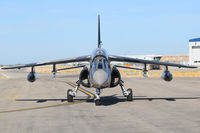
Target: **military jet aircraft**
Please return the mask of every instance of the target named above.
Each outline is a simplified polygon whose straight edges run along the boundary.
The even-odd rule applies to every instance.
[[[161,62],[152,60],[148,60],[133,58],[118,56],[112,55],[108,55],[108,54],[105,49],[102,48],[102,44],[100,34],[100,17],[98,14],[98,48],[94,50],[94,52],[90,55],[83,56],[72,58],[70,58],[59,60],[36,63],[27,64],[1,68],[4,69],[18,69],[28,67],[32,67],[31,72],[27,75],[27,80],[33,83],[36,79],[34,68],[38,66],[48,65],[52,65],[53,70],[52,71],[52,72],[55,77],[56,72],[59,71],[69,69],[73,69],[82,67],[83,68],[81,72],[80,71],[79,80],[75,83],[77,83],[77,85],[74,89],[74,90],[69,89],[67,92],[67,98],[68,102],[72,102],[74,97],[77,95],[77,92],[80,85],[90,88],[90,87],[95,88],[96,88],[95,98],[94,100],[96,105],[101,105],[100,94],[100,90],[106,88],[116,87],[116,86],[120,85],[122,92],[125,97],[127,97],[127,101],[132,101],[133,99],[133,94],[132,89],[125,89],[124,84],[124,83],[121,78],[120,72],[117,68],[122,67],[120,68],[134,69],[143,71],[143,74],[146,78],[147,74],[147,64],[151,64],[162,65],[166,68],[165,69],[161,76],[165,81],[171,81],[173,77],[171,73],[169,72],[168,67],[169,66],[182,68],[195,68],[197,67],[178,64],[165,62]],[[88,62],[90,66],[83,65],[79,65],[74,67],[61,69],[56,69],[56,64],[72,63],[74,62]],[[117,65],[111,65],[111,62],[117,62],[115,61],[120,62],[137,63],[144,64],[144,68],[142,69],[130,67],[121,66]]]

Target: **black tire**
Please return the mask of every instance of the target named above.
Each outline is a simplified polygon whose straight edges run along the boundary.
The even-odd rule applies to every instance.
[[[133,96],[132,89],[129,88],[127,91],[131,92],[130,93],[127,97],[127,101],[133,101]]]
[[[95,101],[95,105],[97,106],[101,105],[101,101],[102,100],[98,99],[96,100]]]
[[[73,96],[70,95],[70,91],[71,93],[72,91],[70,88],[67,92],[67,101],[69,102],[73,102]]]

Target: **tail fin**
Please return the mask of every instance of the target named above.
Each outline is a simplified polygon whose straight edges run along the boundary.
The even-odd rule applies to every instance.
[[[101,43],[100,30],[100,15],[98,15],[98,48],[101,48],[102,42]]]

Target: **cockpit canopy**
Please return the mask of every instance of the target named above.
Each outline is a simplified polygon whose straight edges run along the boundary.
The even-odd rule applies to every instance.
[[[95,70],[100,69],[104,69],[105,71],[108,67],[108,63],[105,57],[103,56],[96,56],[93,60],[92,66],[93,64],[92,68]]]

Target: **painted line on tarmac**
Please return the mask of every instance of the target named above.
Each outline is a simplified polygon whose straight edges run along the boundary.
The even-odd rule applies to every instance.
[[[28,108],[20,109],[10,110],[4,111],[0,111],[0,114],[3,113],[19,112],[23,111],[27,111],[41,109],[49,108],[56,107],[65,106],[75,104],[83,102],[81,101],[75,101],[77,102],[73,102],[67,103],[69,102],[62,104],[53,105],[45,106],[38,107]]]
[[[15,99],[19,97],[19,95],[11,94],[13,95],[7,95],[10,96],[11,98],[15,98]]]
[[[7,79],[10,78],[9,76],[1,72],[0,74]]]
[[[0,111],[0,115],[2,113],[10,113],[15,112],[28,111],[42,109],[49,108],[58,107],[70,105],[76,104],[84,102],[88,100],[90,100],[94,99],[95,95],[92,93],[84,89],[79,87],[78,90],[79,90],[83,93],[89,96],[88,97],[86,100],[82,100],[71,102],[64,103],[62,104],[50,105],[46,106],[34,107],[30,108],[16,109],[12,110]],[[73,87],[76,87],[76,85],[72,83],[68,82],[64,82]],[[18,96],[13,95],[13,97],[17,97]]]
[[[4,96],[2,95],[0,95],[0,100],[12,100],[20,97],[18,96],[20,95],[10,94],[12,95],[7,95],[6,98],[4,94]]]

